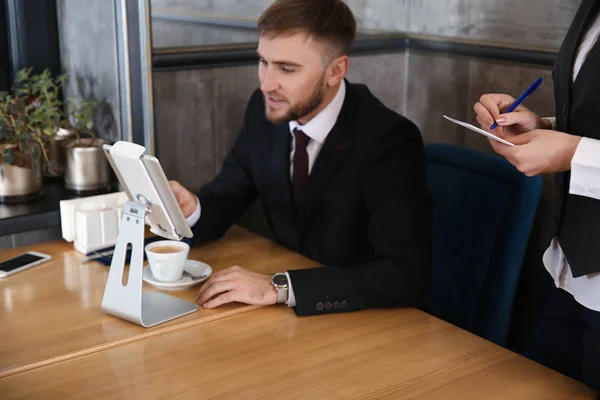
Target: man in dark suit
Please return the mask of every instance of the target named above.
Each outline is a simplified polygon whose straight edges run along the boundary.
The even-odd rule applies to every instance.
[[[348,53],[355,36],[355,20],[349,8],[340,0],[277,0],[259,19],[260,42],[258,48],[260,89],[253,94],[248,105],[242,130],[219,175],[195,196],[173,181],[172,186],[198,242],[217,239],[238,220],[257,196],[260,200],[277,243],[324,264],[317,269],[294,270],[292,265],[281,265],[282,273],[269,276],[234,267],[214,274],[198,292],[198,302],[208,309],[233,301],[262,305],[285,303],[293,307],[298,315],[351,311],[377,307],[421,306],[423,302],[432,264],[432,208],[426,185],[423,145],[418,128],[408,120],[385,107],[365,86],[348,83],[345,79],[349,66]]]
[[[510,147],[490,141],[495,150],[505,157],[521,171],[530,176],[545,173],[556,173],[556,190],[553,204],[546,226],[543,261],[551,280],[530,353],[535,360],[584,382],[593,388],[600,389],[600,130],[598,122],[600,102],[600,0],[583,0],[557,56],[553,72],[556,109],[555,118],[541,118],[521,104],[513,113],[503,113],[516,100],[507,94],[486,94],[475,107],[480,124],[488,129],[495,120],[501,126],[495,133],[509,138],[516,146]]]

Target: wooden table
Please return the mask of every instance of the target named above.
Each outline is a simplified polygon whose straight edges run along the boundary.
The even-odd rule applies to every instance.
[[[190,315],[147,329],[106,314],[100,309],[109,267],[93,262],[81,263],[82,254],[75,252],[72,245],[62,240],[0,252],[0,259],[5,259],[29,250],[34,250],[53,255],[52,261],[0,280],[0,378],[70,358],[103,350],[122,344],[252,310],[257,307],[237,304],[210,310],[201,309]],[[275,273],[291,267],[296,268],[313,267],[316,263],[236,226],[220,241],[204,246],[192,249],[189,257],[206,262],[216,271],[235,265],[241,265],[258,272]],[[168,293],[194,302],[198,286],[187,290]],[[146,283],[144,288],[156,290]]]
[[[594,393],[579,383],[436,318],[414,309],[372,310],[356,313],[298,318],[286,307],[274,306],[187,328],[0,379],[0,392],[4,400],[13,399],[164,399],[330,399],[509,400],[593,399]]]

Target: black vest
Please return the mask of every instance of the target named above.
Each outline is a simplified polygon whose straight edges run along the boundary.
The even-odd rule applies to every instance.
[[[553,71],[556,108],[556,130],[579,136],[600,139],[600,41],[596,42],[581,68],[574,83],[572,83],[572,74],[576,53],[584,32],[594,20],[600,9],[600,0],[583,0],[558,54]],[[569,194],[570,172],[556,174],[556,188],[555,199],[544,237],[545,249],[549,244],[552,238],[556,236],[571,268],[574,278],[600,271],[600,200]]]

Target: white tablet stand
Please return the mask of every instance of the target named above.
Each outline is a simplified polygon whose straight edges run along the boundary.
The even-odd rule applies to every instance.
[[[125,205],[120,230],[118,236],[102,301],[102,311],[145,327],[150,327],[196,311],[199,307],[194,303],[156,291],[142,291],[142,281],[144,245],[144,227],[147,220],[150,224],[153,232],[165,237],[178,240],[182,237],[176,230],[184,218],[157,160],[150,156],[145,155],[145,148],[128,142],[118,142],[113,146],[105,146],[104,151],[129,198]],[[132,249],[129,271],[126,281],[124,275],[127,247],[129,243]],[[179,230],[185,230],[186,236],[191,237],[191,233],[187,224]],[[152,163],[155,167],[148,167]]]

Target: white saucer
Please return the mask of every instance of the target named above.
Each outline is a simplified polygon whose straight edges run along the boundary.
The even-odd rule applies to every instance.
[[[147,265],[143,268],[143,272],[142,276],[144,281],[160,289],[173,291],[178,290],[183,290],[189,288],[205,281],[209,278],[212,273],[212,268],[207,264],[199,261],[187,259],[185,263],[184,268],[184,272],[181,278],[174,282],[160,282],[154,279],[149,265]],[[192,276],[205,276],[202,279],[192,280]]]

